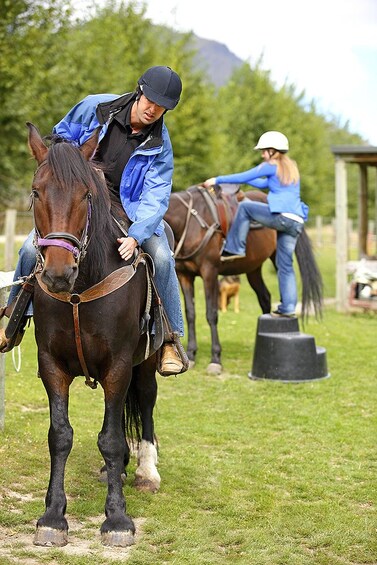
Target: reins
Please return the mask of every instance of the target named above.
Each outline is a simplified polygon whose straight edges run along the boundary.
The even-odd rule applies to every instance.
[[[197,187],[197,189],[203,197],[211,213],[213,222],[210,226],[193,206],[193,195],[188,191],[189,199],[189,203],[187,203],[181,195],[182,194],[176,193],[177,197],[180,201],[187,209],[185,226],[180,239],[176,247],[174,254],[176,260],[188,260],[194,258],[207,244],[215,233],[221,231],[218,213],[212,198],[206,189]],[[198,222],[201,228],[207,230],[204,236],[196,249],[189,254],[184,256],[179,256],[179,253],[185,241],[191,217],[195,218]]]

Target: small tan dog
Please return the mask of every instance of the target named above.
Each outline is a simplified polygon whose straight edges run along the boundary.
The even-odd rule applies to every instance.
[[[218,283],[219,285],[219,308],[222,312],[226,312],[229,304],[232,297],[234,297],[234,312],[239,314],[239,297],[240,281],[240,277],[235,275],[236,276],[225,276],[220,279]]]

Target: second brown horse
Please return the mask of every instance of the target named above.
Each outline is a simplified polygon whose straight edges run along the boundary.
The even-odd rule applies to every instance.
[[[220,259],[220,254],[227,230],[219,212],[232,201],[232,196],[225,197],[219,186],[209,191],[198,185],[194,185],[185,191],[171,194],[170,204],[165,219],[171,225],[175,239],[176,269],[184,297],[188,333],[187,354],[193,367],[198,350],[195,325],[194,279],[199,276],[203,279],[206,305],[206,317],[211,333],[211,361],[207,369],[209,373],[218,373],[222,371],[221,356],[221,346],[218,333],[218,275],[236,275],[245,274],[250,285],[256,294],[262,313],[269,313],[271,309],[271,295],[263,280],[262,273],[263,263],[269,258],[275,265],[276,243],[276,231],[265,227],[250,230],[247,241],[246,257],[223,263]],[[322,303],[322,279],[315,260],[310,241],[304,229],[296,245],[296,257],[300,271],[302,286],[302,315],[306,316],[311,308],[320,315]],[[248,198],[266,202],[266,195],[260,191],[255,190],[245,193]],[[233,201],[237,200],[234,194]]]

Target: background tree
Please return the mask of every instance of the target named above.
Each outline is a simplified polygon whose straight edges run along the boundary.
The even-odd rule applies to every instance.
[[[25,166],[28,161],[25,121],[33,121],[44,135],[49,134],[53,125],[76,103],[88,94],[103,92],[119,94],[134,90],[140,74],[148,67],[158,64],[168,64],[181,75],[184,86],[182,101],[175,111],[165,116],[173,142],[175,153],[175,165],[174,186],[184,189],[191,178],[197,182],[203,178],[211,156],[209,139],[211,130],[209,110],[212,106],[211,89],[206,85],[203,74],[193,69],[193,52],[190,46],[190,34],[184,35],[175,34],[166,28],[153,26],[144,16],[144,12],[136,2],[122,3],[111,1],[104,7],[96,9],[95,15],[86,20],[72,19],[72,12],[52,2],[48,9],[48,2],[31,12],[26,3],[20,3],[18,10],[17,36],[24,53],[28,53],[21,62],[14,56],[7,57],[7,67],[13,74],[14,79],[9,87],[7,107],[3,107],[3,117],[8,126],[12,141],[3,154],[7,154],[7,172],[3,171],[1,184],[6,185],[5,178],[12,179],[9,189],[1,191],[3,208],[7,205],[11,193],[14,199],[21,191],[17,187],[29,185],[33,165]],[[14,41],[8,32],[9,45]],[[18,109],[17,113],[11,112],[14,107]],[[25,80],[20,80],[20,76],[29,78]]]
[[[0,119],[1,134],[0,139],[0,204],[5,205],[10,197],[16,197],[19,193],[20,185],[25,182],[27,166],[26,126],[25,122],[34,118],[37,107],[43,107],[44,101],[38,98],[36,86],[45,84],[47,68],[54,66],[55,51],[54,47],[55,29],[63,29],[70,13],[70,3],[62,0],[45,1],[3,0],[0,15]]]
[[[28,194],[34,165],[28,154],[25,121],[33,121],[44,135],[49,134],[53,126],[76,103],[88,94],[103,92],[118,94],[134,90],[139,75],[149,66],[161,64],[169,65],[179,73],[183,82],[182,100],[175,111],[166,113],[166,121],[172,139],[175,157],[173,190],[182,190],[220,172],[225,173],[247,169],[260,162],[260,154],[252,150],[260,135],[266,130],[273,129],[284,131],[290,140],[292,157],[297,160],[301,173],[303,198],[309,203],[312,214],[334,215],[334,161],[330,145],[339,144],[362,144],[361,137],[351,133],[335,119],[321,115],[313,102],[305,103],[305,92],[297,93],[294,85],[285,84],[278,89],[271,79],[270,72],[261,69],[261,61],[253,68],[246,62],[234,72],[228,83],[218,90],[209,82],[202,65],[198,66],[191,34],[181,34],[163,26],[155,26],[145,15],[145,7],[137,1],[108,0],[99,6],[94,3],[91,13],[75,15],[73,0],[2,0],[0,17],[0,122],[2,134],[0,141],[0,207],[23,206],[18,197]],[[349,175],[351,216],[357,214],[358,173],[353,166]]]

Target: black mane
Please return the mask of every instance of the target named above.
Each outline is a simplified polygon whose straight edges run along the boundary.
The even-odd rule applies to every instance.
[[[119,237],[119,230],[114,222],[112,217],[110,196],[103,173],[92,161],[87,161],[78,147],[67,141],[62,141],[62,138],[53,138],[47,158],[47,163],[58,186],[68,192],[74,187],[83,186],[92,194],[92,209],[89,230],[90,243],[89,243],[85,260],[85,269],[92,280],[101,280],[109,257],[117,247],[117,237]]]

